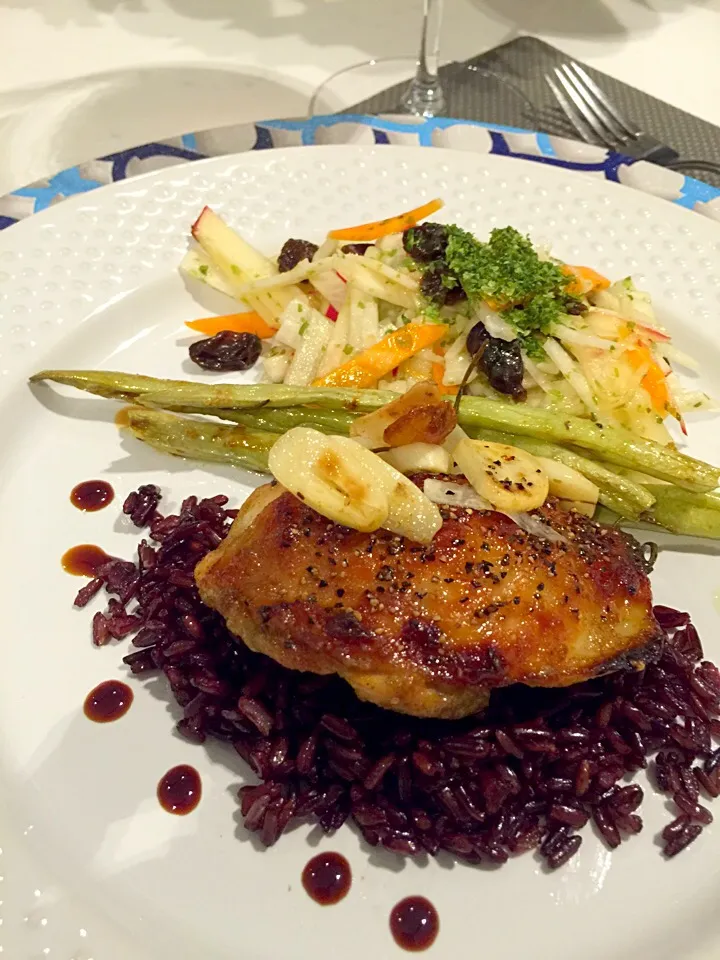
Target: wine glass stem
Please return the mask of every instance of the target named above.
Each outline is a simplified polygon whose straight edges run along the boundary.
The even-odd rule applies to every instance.
[[[423,22],[417,72],[404,101],[405,108],[414,114],[429,117],[441,114],[445,108],[445,99],[438,73],[440,37],[444,0],[424,0]]]

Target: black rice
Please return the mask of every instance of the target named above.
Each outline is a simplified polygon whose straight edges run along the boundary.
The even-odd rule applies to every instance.
[[[624,782],[627,776],[649,765],[656,787],[674,801],[678,816],[662,831],[663,854],[673,856],[693,842],[713,817],[700,800],[720,795],[720,730],[720,670],[703,659],[699,638],[686,613],[656,606],[655,615],[668,634],[662,659],[642,671],[616,674],[559,691],[517,687],[495,692],[485,715],[455,722],[418,720],[362,703],[342,680],[290,671],[244,647],[227,629],[222,618],[202,603],[192,576],[196,563],[224,538],[237,511],[226,509],[227,497],[185,499],[177,516],[159,514],[160,491],[150,484],[129,495],[123,509],[139,527],[150,526],[134,563],[111,559],[78,595],[76,604],[83,607],[103,585],[111,598],[106,611],[93,616],[93,640],[98,646],[134,633],[134,650],[123,659],[134,674],[162,670],[184,715],[177,729],[195,743],[211,737],[227,741],[249,765],[260,783],[241,787],[239,798],[245,826],[270,846],[296,821],[314,822],[330,833],[352,817],[368,843],[408,856],[444,850],[465,861],[502,863],[515,854],[536,849],[551,869],[561,866],[577,852],[583,840],[579,831],[591,818],[611,849],[641,830],[642,787]]]

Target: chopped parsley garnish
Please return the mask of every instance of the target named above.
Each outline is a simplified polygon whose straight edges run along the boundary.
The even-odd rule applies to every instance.
[[[343,348],[343,353],[347,355],[349,355],[353,353],[353,348],[350,344],[346,344]]]
[[[517,339],[520,341],[523,350],[528,358],[541,361],[547,359],[541,340],[535,335],[525,335],[518,331]]]
[[[528,335],[537,332],[548,335],[551,327],[565,311],[563,302],[556,299],[551,294],[545,293],[534,297],[527,302],[525,306],[516,308],[503,315],[520,334]]]
[[[300,337],[304,336],[304,335],[307,330],[309,325],[309,321],[305,320],[301,324],[298,332]]]
[[[208,274],[209,266],[206,264],[201,264],[198,268],[199,271],[202,276],[206,276]]]
[[[446,260],[452,272],[458,276],[468,296],[472,299],[482,299],[504,304],[526,303],[537,295],[562,293],[571,281],[554,262],[541,260],[529,240],[512,227],[493,230],[487,243],[478,240],[471,234],[456,226],[449,226]]]
[[[466,231],[456,226],[449,226],[445,259],[453,275],[457,276],[469,299],[488,302],[493,308],[501,310],[504,317],[516,331],[528,355],[541,355],[536,338],[548,335],[551,327],[566,311],[570,301],[575,300],[565,291],[572,280],[556,263],[540,259],[529,239],[510,226],[493,230],[488,242],[482,242]]]
[[[427,302],[423,307],[422,312],[423,317],[429,322],[441,322],[440,313],[440,306],[431,302]]]

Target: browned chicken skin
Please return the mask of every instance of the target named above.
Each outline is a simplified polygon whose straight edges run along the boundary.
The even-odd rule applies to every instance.
[[[345,677],[359,697],[395,711],[427,717],[459,718],[485,707],[491,688],[518,682],[541,687],[565,686],[617,669],[636,668],[658,655],[662,633],[653,616],[650,586],[636,542],[623,533],[546,504],[537,515],[568,539],[560,544],[528,535],[504,514],[442,507],[444,524],[428,548],[382,530],[368,535],[331,523],[274,483],[257,489],[244,505],[225,541],[196,567],[196,578],[203,601],[224,615],[229,628],[252,649],[266,654],[289,668]]]

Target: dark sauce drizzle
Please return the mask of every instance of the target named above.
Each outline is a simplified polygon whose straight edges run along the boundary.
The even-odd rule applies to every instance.
[[[61,562],[64,569],[67,573],[77,576],[95,577],[98,569],[112,558],[99,547],[91,544],[82,544],[71,548],[62,556]]]
[[[76,485],[71,492],[70,501],[75,507],[85,512],[95,512],[109,505],[113,500],[115,495],[112,486],[104,480],[89,480]]]
[[[87,696],[84,703],[84,712],[87,718],[95,722],[102,723],[114,721],[122,717],[129,709],[133,700],[133,692],[127,684],[116,680],[109,680],[103,682],[94,688]]]
[[[390,916],[390,926],[392,934],[399,947],[411,951],[420,951],[429,948],[435,940],[439,930],[439,918],[435,907],[425,898],[418,896],[411,896],[400,901],[393,909]]]
[[[169,770],[158,783],[157,796],[161,805],[167,812],[178,815],[186,815],[196,808],[201,798],[202,786],[200,775],[194,768],[188,765],[179,765]]]
[[[336,904],[346,896],[350,889],[352,878],[351,869],[348,862],[342,855],[332,852],[328,852],[315,855],[306,865],[302,874],[302,883],[309,896],[318,903],[322,905],[329,905]]]

